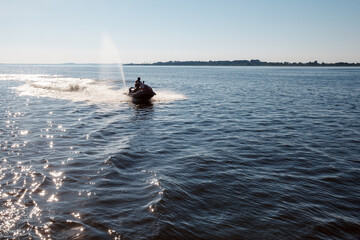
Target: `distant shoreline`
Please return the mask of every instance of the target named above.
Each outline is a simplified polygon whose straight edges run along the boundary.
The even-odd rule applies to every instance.
[[[355,67],[360,67],[360,63],[336,62],[338,63],[318,63],[317,61],[304,63],[300,62],[265,62],[258,60],[236,60],[232,61],[176,61],[160,62],[150,63],[134,64],[136,63],[125,64],[123,65],[146,66],[300,66],[323,67],[352,67],[357,66]]]
[[[258,60],[234,60],[232,61],[228,60],[223,61],[169,61],[165,62],[145,63],[123,63],[122,66],[247,66],[249,67],[254,66],[285,67],[360,67],[360,63],[336,62],[338,63],[320,63],[316,61],[304,63],[300,62],[265,62]],[[117,65],[120,63],[74,63],[68,62],[70,63],[0,63],[0,65]]]

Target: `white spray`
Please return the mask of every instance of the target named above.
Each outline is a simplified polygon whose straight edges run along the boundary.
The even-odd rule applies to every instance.
[[[115,63],[117,64],[120,71],[120,73],[124,86],[125,90],[127,88],[126,86],[126,82],[124,73],[121,59],[117,48],[111,37],[106,33],[103,33],[102,39],[101,50],[101,62],[104,63]],[[103,76],[105,72],[104,68],[103,67],[102,72]]]
[[[73,78],[56,75],[23,74],[0,74],[0,80],[13,81],[19,81],[25,83],[13,88],[19,95],[24,96],[43,97],[60,99],[73,101],[74,102],[83,102],[99,104],[105,103],[109,104],[131,102],[131,98],[123,94],[123,89],[117,90],[113,89],[113,87],[105,82],[100,81],[100,82],[95,79]],[[156,89],[157,95],[154,96],[153,101],[156,102],[169,102],[183,99],[187,99],[185,95],[168,90]]]

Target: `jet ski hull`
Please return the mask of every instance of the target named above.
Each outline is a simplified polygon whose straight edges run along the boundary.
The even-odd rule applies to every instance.
[[[128,96],[132,97],[133,102],[145,102],[150,101],[151,98],[156,94],[152,89],[150,86],[144,84],[140,86],[138,90],[136,90],[133,87],[129,89]]]

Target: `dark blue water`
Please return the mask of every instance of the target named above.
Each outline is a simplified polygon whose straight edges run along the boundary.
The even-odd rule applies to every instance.
[[[360,239],[360,68],[354,68],[166,67],[124,67],[128,88],[139,75],[158,93],[153,102],[145,105],[135,105],[123,94],[125,90],[117,66],[77,65],[0,65],[0,235],[2,239],[238,239]]]

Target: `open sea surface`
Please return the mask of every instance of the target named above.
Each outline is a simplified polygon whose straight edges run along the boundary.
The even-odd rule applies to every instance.
[[[360,68],[253,67],[179,67],[125,66],[126,88],[118,65],[0,65],[0,239],[322,239],[360,239]],[[124,94],[139,75],[157,94],[151,104],[136,105]]]

